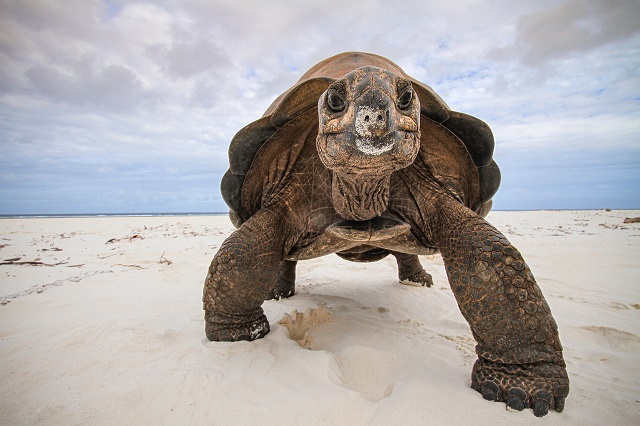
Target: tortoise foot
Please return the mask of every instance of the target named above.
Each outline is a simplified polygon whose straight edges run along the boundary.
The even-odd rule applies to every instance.
[[[407,277],[400,277],[400,283],[406,285],[418,287],[431,287],[433,284],[433,280],[431,275],[424,270]]]
[[[295,294],[295,282],[291,282],[279,278],[273,290],[269,294],[266,300],[270,300],[273,299],[278,300],[291,297]]]
[[[561,412],[564,408],[565,399],[569,390],[569,381],[564,367],[557,364],[546,362],[531,364],[515,365],[496,363],[484,360],[477,360],[473,370],[471,387],[482,394],[483,398],[490,401],[505,402],[508,411],[521,411],[527,408],[532,408],[534,416],[541,417],[545,415],[552,409]]]
[[[295,294],[295,275],[297,262],[285,260],[280,263],[276,283],[272,290],[267,294],[266,300],[270,300],[273,299],[278,300],[291,297]]]
[[[260,315],[256,317],[251,316],[227,315],[223,315],[215,314],[210,311],[205,311],[205,332],[207,337],[210,341],[231,342],[243,340],[246,341],[252,341],[263,337],[269,333],[270,329],[269,323],[266,317],[260,308]]]

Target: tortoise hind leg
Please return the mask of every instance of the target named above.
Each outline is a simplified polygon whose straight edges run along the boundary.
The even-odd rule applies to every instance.
[[[271,292],[267,298],[268,300],[273,299],[278,300],[291,297],[295,294],[295,285],[297,261],[284,260],[280,262],[278,269],[277,280]]]
[[[407,254],[393,251],[395,252],[391,252],[397,260],[399,279],[402,284],[421,287],[420,286],[432,287],[433,283],[432,276],[424,270],[419,260],[417,255]]]
[[[273,294],[273,287],[277,280],[279,267],[284,255],[286,235],[285,221],[281,220],[281,215],[271,211],[260,211],[226,239],[212,261],[205,282],[203,297],[205,316],[205,331],[208,339],[214,341],[254,340],[265,336],[269,331],[269,324],[261,307],[263,301]]]

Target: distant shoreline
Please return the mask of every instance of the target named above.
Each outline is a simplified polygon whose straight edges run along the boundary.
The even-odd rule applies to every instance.
[[[94,214],[90,213],[68,214],[0,214],[0,219],[19,219],[42,218],[89,218],[112,217],[178,217],[201,216],[223,216],[228,214],[228,212],[197,212],[187,213],[174,212],[170,213],[98,213]]]
[[[89,218],[112,217],[178,217],[201,216],[226,216],[229,212],[180,212],[158,213],[94,213],[60,214],[0,214],[0,219],[19,219],[42,218]],[[582,209],[543,209],[494,209],[493,212],[518,212],[555,211],[629,211],[640,210],[640,207],[636,208],[620,208],[608,209],[604,208]]]

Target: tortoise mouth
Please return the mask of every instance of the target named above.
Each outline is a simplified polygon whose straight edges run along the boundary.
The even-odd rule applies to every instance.
[[[355,145],[357,149],[366,155],[377,156],[389,151],[394,147],[396,141],[391,132],[386,135],[384,135],[378,140],[374,139],[370,137],[363,137],[355,136]]]
[[[345,132],[325,134],[318,134],[316,142],[319,155],[322,162],[329,169],[345,173],[356,173],[366,171],[376,174],[387,174],[408,166],[415,160],[420,145],[417,132],[394,130],[377,137],[363,137],[351,132]]]

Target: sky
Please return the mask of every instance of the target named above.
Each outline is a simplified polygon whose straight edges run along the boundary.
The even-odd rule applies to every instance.
[[[219,190],[220,179],[228,167],[227,148],[235,132],[260,117],[272,101],[315,63],[343,51],[365,51],[385,56],[401,66],[408,74],[432,87],[452,109],[479,117],[491,126],[496,142],[494,157],[502,170],[502,185],[494,199],[495,210],[640,208],[640,2],[636,0],[454,0],[354,1],[335,0],[257,1],[164,0],[155,2],[108,0],[0,0],[0,214],[54,214],[227,212]]]

